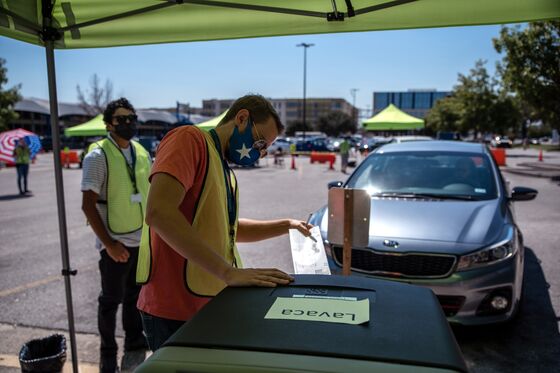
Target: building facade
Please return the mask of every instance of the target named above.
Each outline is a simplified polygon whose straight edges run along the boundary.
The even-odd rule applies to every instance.
[[[435,102],[440,99],[449,96],[452,92],[446,91],[429,90],[411,90],[404,92],[373,92],[373,111],[372,116],[378,113],[384,109],[390,104],[393,104],[403,111],[417,118],[425,118],[430,109],[434,106]]]
[[[354,118],[358,117],[358,110],[344,99],[340,98],[306,98],[306,122],[312,125],[317,122],[319,118],[328,114],[334,111],[340,111],[345,113]],[[303,121],[303,100],[300,98],[285,98],[283,99],[269,99],[269,100],[279,115],[282,122],[287,125],[295,121]],[[235,100],[231,99],[212,99],[208,100],[203,100],[202,114],[213,117],[218,116],[230,107]]]
[[[16,103],[14,108],[19,117],[8,124],[10,129],[22,128],[30,131],[36,134],[42,138],[50,138],[51,134],[49,101],[35,98],[25,98]],[[138,136],[147,136],[162,137],[166,132],[175,127],[178,121],[176,115],[165,110],[149,109],[136,109],[139,121],[138,132]],[[79,104],[65,103],[58,103],[59,117],[60,135],[63,136],[65,128],[84,123],[92,119]]]

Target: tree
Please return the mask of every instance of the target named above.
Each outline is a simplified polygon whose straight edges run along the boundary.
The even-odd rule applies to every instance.
[[[18,114],[14,110],[15,104],[22,99],[21,95],[19,93],[21,86],[20,84],[8,89],[4,88],[4,85],[8,83],[7,72],[7,68],[4,66],[7,60],[0,58],[0,131],[8,129],[8,124],[12,121],[18,118]]]
[[[494,106],[497,96],[495,92],[496,82],[489,75],[484,65],[487,61],[477,60],[469,75],[459,74],[458,80],[459,82],[454,88],[454,96],[460,104],[460,116],[459,127],[461,132],[465,132],[473,128],[477,132],[494,132],[494,124],[492,120]]]
[[[343,133],[349,133],[347,132],[355,133],[357,129],[356,128],[356,124],[352,117],[344,112],[338,111],[334,111],[324,116],[319,118],[316,125],[316,129],[324,133],[328,136],[337,136]]]
[[[426,117],[426,127],[434,133],[438,131],[460,131],[461,110],[461,106],[457,99],[452,95],[437,101]]]
[[[496,51],[505,55],[497,67],[505,88],[516,94],[519,99],[530,107],[530,118],[526,119],[541,120],[553,128],[560,129],[560,20],[531,23],[525,29],[518,26],[512,28],[508,27],[503,27],[500,33],[500,37],[493,40]]]
[[[309,121],[304,125],[303,121],[299,120],[289,122],[286,127],[286,128],[285,132],[287,136],[294,136],[296,131],[313,131],[313,128],[309,125]]]
[[[80,85],[76,86],[80,108],[81,106],[88,115],[94,116],[103,112],[108,104],[112,99],[113,86],[111,81],[107,79],[103,88],[102,89],[100,79],[95,73],[90,80],[90,91],[82,92]]]
[[[484,61],[478,60],[468,75],[459,74],[458,83],[453,89],[452,95],[438,101],[426,117],[428,128],[434,131],[459,131],[463,133],[472,130],[477,132],[505,133],[512,130],[516,133],[523,121],[520,112],[520,106],[516,98],[503,90],[499,90],[498,82],[487,73]]]

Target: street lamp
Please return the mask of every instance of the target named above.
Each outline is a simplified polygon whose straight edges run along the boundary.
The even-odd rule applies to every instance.
[[[304,55],[303,76],[303,125],[304,129],[303,134],[303,138],[305,139],[306,117],[306,56],[307,48],[314,46],[314,44],[308,43],[301,43],[296,46],[299,47],[303,47],[304,49]]]
[[[360,89],[354,88],[353,87],[350,91],[352,96],[352,117],[355,123],[356,122],[357,122],[356,110],[355,106],[356,92]]]

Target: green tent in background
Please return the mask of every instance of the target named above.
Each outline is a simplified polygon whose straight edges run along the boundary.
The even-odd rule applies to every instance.
[[[196,124],[195,126],[198,127],[203,130],[208,131],[216,127],[222,119],[226,114],[227,110],[218,116],[207,121]]]
[[[66,137],[80,136],[84,137],[89,136],[104,136],[107,132],[105,123],[104,123],[102,114],[98,115],[89,121],[79,125],[74,126],[70,128],[65,129],[64,133]]]
[[[424,120],[412,116],[402,111],[391,103],[390,105],[374,116],[364,121],[363,125],[367,131],[373,131],[407,130],[421,129],[424,128]]]

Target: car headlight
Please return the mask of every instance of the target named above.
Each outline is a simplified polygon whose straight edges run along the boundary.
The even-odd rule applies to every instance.
[[[516,252],[515,236],[513,235],[513,231],[511,228],[511,234],[508,234],[508,238],[489,247],[467,255],[461,256],[458,263],[457,271],[465,270],[497,263],[512,257]]]

